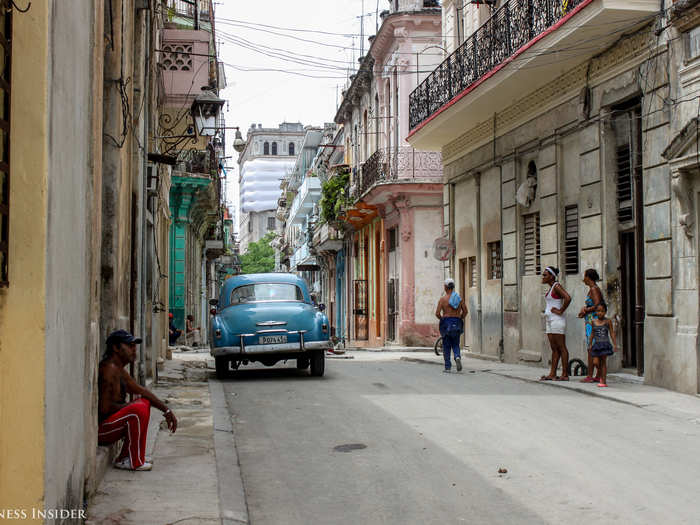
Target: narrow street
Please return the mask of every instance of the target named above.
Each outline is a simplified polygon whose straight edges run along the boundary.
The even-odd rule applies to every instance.
[[[561,389],[506,378],[484,371],[442,374],[438,367],[368,356],[363,359],[330,361],[324,378],[313,378],[287,364],[269,368],[246,367],[222,383],[232,415],[250,520],[252,524],[404,523],[697,523],[700,459],[699,422]]]

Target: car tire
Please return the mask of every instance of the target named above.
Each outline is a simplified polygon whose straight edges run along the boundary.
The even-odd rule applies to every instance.
[[[215,361],[216,375],[217,379],[224,379],[228,376],[229,370],[229,360],[225,357],[215,357]]]
[[[297,369],[301,370],[305,370],[309,368],[310,362],[310,361],[308,357],[301,357],[296,360],[296,363]]]
[[[310,361],[310,371],[312,376],[320,377],[324,375],[325,365],[325,354],[324,350],[317,350],[312,353]]]

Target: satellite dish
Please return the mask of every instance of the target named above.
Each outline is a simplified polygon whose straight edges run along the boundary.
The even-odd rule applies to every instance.
[[[440,261],[445,261],[449,259],[454,252],[454,243],[449,239],[444,237],[436,238],[433,244],[433,254],[434,258]]]

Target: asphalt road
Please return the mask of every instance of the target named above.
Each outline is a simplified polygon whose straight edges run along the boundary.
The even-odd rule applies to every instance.
[[[398,361],[381,361],[327,361],[325,377],[315,379],[287,364],[269,368],[244,367],[223,384],[234,419],[234,428],[251,524],[319,524],[584,523],[700,523],[700,424],[582,394],[506,378],[485,372],[442,374],[439,367]]]

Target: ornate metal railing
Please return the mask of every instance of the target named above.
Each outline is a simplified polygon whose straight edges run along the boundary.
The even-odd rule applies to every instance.
[[[586,0],[509,0],[496,10],[492,16],[436,68],[409,96],[409,127],[414,129],[456,96],[515,53],[523,46],[566,16]]]
[[[354,185],[354,195],[357,199],[376,184],[394,182],[423,182],[442,179],[442,160],[441,153],[418,151],[409,146],[404,146],[397,149],[379,149],[367,160],[357,172],[357,178]]]
[[[213,175],[212,171],[216,170],[217,167],[210,151],[206,150],[186,149],[180,152],[177,157],[176,170],[184,172],[202,174]]]

